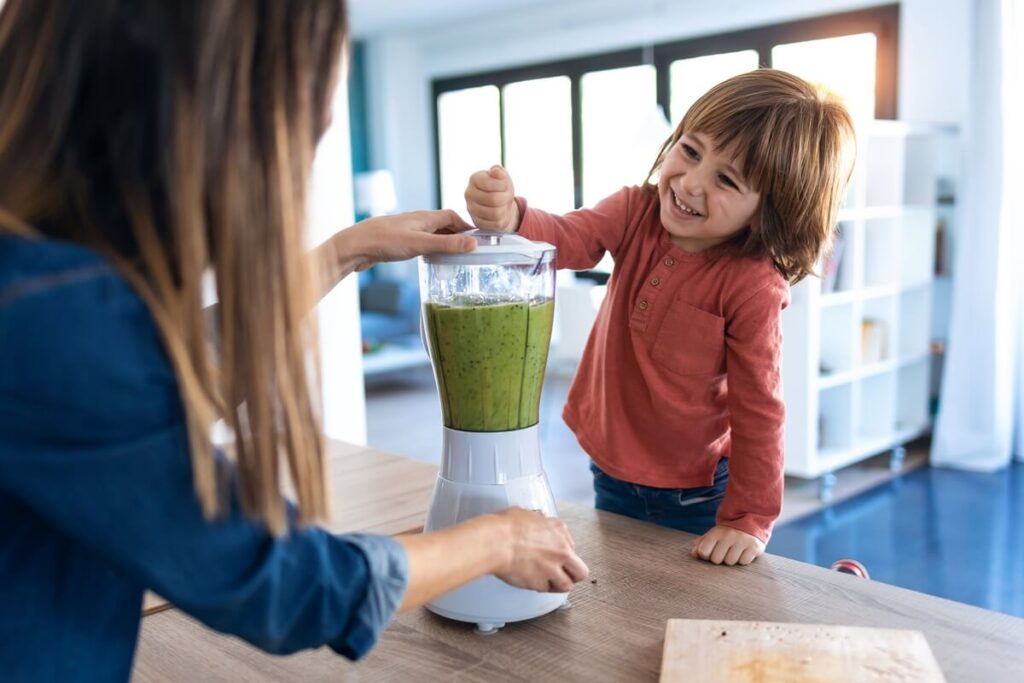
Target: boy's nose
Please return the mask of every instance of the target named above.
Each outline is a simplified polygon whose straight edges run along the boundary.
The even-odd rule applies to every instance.
[[[689,173],[682,177],[681,190],[690,197],[702,197],[704,194],[703,187],[703,181],[698,173]]]

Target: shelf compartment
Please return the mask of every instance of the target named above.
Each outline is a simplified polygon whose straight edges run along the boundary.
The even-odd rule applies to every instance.
[[[897,313],[896,306],[896,296],[890,295],[865,300],[862,305],[862,313],[857,330],[858,348],[858,365],[867,366],[886,362],[893,358],[893,346],[895,337]]]
[[[834,471],[904,444],[926,433],[930,426],[926,424],[918,428],[893,431],[883,436],[859,439],[847,448],[833,448],[820,450],[817,455],[817,462],[812,474],[807,476],[816,476],[821,473]]]
[[[828,449],[843,449],[851,446],[854,438],[853,411],[853,386],[848,384],[822,391],[819,400],[818,431],[818,448],[823,450]]]
[[[929,417],[927,410],[930,386],[930,356],[924,356],[899,368],[897,375],[896,421],[895,426],[897,430],[920,429],[928,425]]]
[[[866,166],[863,176],[865,180],[865,198],[867,206],[883,206],[933,203],[936,197],[936,179],[935,175],[936,153],[935,145],[929,137],[920,135],[871,137],[866,144]]]
[[[858,382],[859,396],[858,416],[855,434],[856,440],[871,440],[884,437],[894,431],[896,422],[895,411],[895,372],[886,372],[864,378]]]
[[[929,280],[933,277],[935,258],[936,211],[930,207],[924,207],[913,211],[908,211],[900,218],[899,233],[899,247],[898,280],[902,283],[915,283]]]
[[[854,342],[854,307],[850,304],[841,306],[830,306],[821,310],[820,327],[820,365],[819,369],[822,378],[852,370],[857,352]]]
[[[899,337],[897,353],[900,358],[925,355],[930,351],[932,290],[930,285],[904,290],[899,297],[899,312],[900,318]]]
[[[863,282],[865,287],[896,284],[900,281],[900,232],[902,225],[900,217],[866,219],[864,233]]]

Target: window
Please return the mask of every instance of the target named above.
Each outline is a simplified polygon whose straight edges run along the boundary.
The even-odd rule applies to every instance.
[[[656,103],[656,73],[653,66],[641,65],[630,67],[586,73],[581,78],[582,102],[582,157],[583,205],[590,206],[624,186],[638,184],[656,156],[657,144],[638,144],[637,137],[649,111]]]
[[[753,70],[758,67],[758,53],[754,50],[745,50],[735,52],[716,54],[677,60],[671,63],[670,70],[671,114],[675,123],[682,119],[689,107],[702,95],[713,86],[733,76]]]
[[[844,98],[855,117],[895,118],[899,5],[891,5],[677,42],[532,66],[434,81],[440,206],[463,209],[463,191],[469,174],[500,160],[512,173],[518,193],[529,198],[533,205],[556,213],[595,203],[625,184],[641,183],[662,142],[695,99],[717,82],[761,65],[784,69],[825,85]]]
[[[571,83],[569,77],[556,77],[511,83],[503,88],[505,157],[504,164],[513,177],[518,195],[529,198],[531,204],[556,213],[564,213],[573,209],[573,173]]]
[[[824,85],[841,97],[855,119],[868,119],[873,116],[875,109],[876,36],[872,33],[857,34],[775,46],[772,50],[772,63],[774,67],[791,72],[807,80]]]
[[[476,170],[488,167],[501,157],[501,141],[497,126],[500,110],[498,89],[491,85],[444,93],[437,100],[440,172],[439,177],[442,190],[442,205],[448,207],[464,206],[463,196],[469,175]]]

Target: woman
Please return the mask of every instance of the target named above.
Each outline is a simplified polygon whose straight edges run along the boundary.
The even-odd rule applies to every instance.
[[[351,659],[366,653],[397,608],[408,609],[488,572],[520,587],[564,592],[587,575],[563,524],[520,509],[484,516],[441,532],[395,539],[368,535],[333,536],[314,524],[327,514],[317,410],[312,292],[373,261],[472,248],[456,231],[467,227],[450,212],[424,212],[368,221],[338,234],[311,257],[302,254],[305,192],[315,144],[324,130],[346,34],[342,0],[197,0],[169,3],[162,0],[8,0],[0,13],[0,515],[0,663],[7,678],[47,680],[128,678],[144,588],[152,588],[204,623],[277,653],[326,644]],[[235,432],[235,456],[230,462],[210,447],[208,430],[220,418]],[[201,311],[201,278],[212,270],[220,301],[215,317]],[[297,494],[294,508],[281,499],[279,475],[285,470]]]

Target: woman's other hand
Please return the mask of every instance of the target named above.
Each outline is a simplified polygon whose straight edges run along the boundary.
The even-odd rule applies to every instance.
[[[574,543],[564,523],[556,518],[549,518],[538,512],[513,508],[473,518],[451,527],[433,532],[396,537],[405,549],[409,564],[409,584],[402,605],[403,610],[419,606],[472,580],[491,573],[514,587],[547,592],[569,592],[575,583],[588,577],[588,568],[574,550]]]
[[[452,210],[424,210],[370,218],[337,233],[318,249],[319,265],[326,281],[325,292],[351,272],[365,270],[379,262],[406,260],[426,253],[459,253],[472,251],[475,247],[475,240],[457,233],[473,228]]]
[[[589,569],[574,550],[575,544],[564,522],[557,518],[547,517],[538,512],[514,508],[495,514],[507,524],[508,543],[505,560],[494,573],[499,578],[516,587],[545,592],[569,592],[575,583],[586,579]]]

